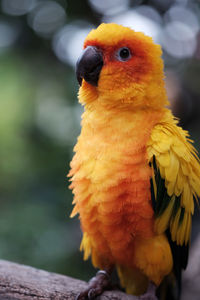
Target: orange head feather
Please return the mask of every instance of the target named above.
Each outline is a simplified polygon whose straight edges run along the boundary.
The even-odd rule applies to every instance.
[[[102,53],[103,61],[103,65],[100,71],[97,86],[92,85],[85,80],[83,80],[79,93],[80,102],[87,105],[96,102],[98,98],[100,103],[106,107],[116,107],[141,108],[150,107],[157,110],[167,104],[167,98],[164,83],[163,62],[161,56],[162,52],[160,46],[155,44],[151,38],[140,32],[136,32],[129,28],[121,25],[113,24],[102,24],[96,29],[91,31],[86,38],[84,45],[84,49],[90,46],[94,47]]]

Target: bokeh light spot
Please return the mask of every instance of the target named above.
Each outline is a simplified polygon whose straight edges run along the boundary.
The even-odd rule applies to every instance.
[[[29,14],[28,19],[28,21],[31,27],[40,35],[44,37],[49,37],[57,30],[63,25],[66,19],[66,14],[64,8],[59,4],[53,1],[45,1],[41,3]]]
[[[103,20],[105,22],[112,22],[126,26],[130,27],[131,28],[136,31],[142,32],[153,38],[155,42],[157,42],[159,38],[160,30],[160,24],[157,22],[144,15],[144,9],[142,14],[138,11],[135,8],[134,10],[130,10],[122,14],[119,14],[115,16],[104,17]]]
[[[59,31],[56,34],[53,39],[53,44],[52,42],[53,49],[56,55],[60,60],[73,66],[75,66],[77,60],[83,48],[83,43],[87,35],[90,31],[92,29],[92,25],[89,24],[84,22],[80,22],[78,23],[70,24],[65,26]]]
[[[115,14],[127,9],[129,5],[130,1],[131,0],[115,0],[113,3],[113,0],[100,0],[102,1],[96,0],[89,0],[89,2],[92,8],[96,11],[104,15],[108,15]]]
[[[17,39],[19,34],[19,30],[18,26],[15,25],[17,24],[13,24],[1,21],[0,24],[0,51],[2,51],[7,48],[13,45]]]
[[[188,25],[195,35],[197,33],[199,29],[199,24],[198,19],[194,12],[187,7],[187,8],[178,5],[174,5],[166,12],[165,17],[165,21],[168,22],[177,21]]]
[[[162,42],[162,44],[164,48],[170,55],[178,58],[182,58],[189,57],[193,55],[196,49],[197,44],[196,39],[192,30],[188,25],[177,21],[175,21],[168,23],[165,27]]]
[[[43,94],[42,97],[38,99],[37,104],[36,117],[36,121],[37,125],[40,129],[43,132],[53,140],[60,144],[72,144],[74,141],[74,136],[77,136],[79,127],[80,119],[77,115],[77,106],[70,106],[66,105],[65,99],[60,98],[56,97],[49,97],[45,98]]]
[[[16,16],[23,15],[29,12],[34,6],[36,2],[35,0],[2,0],[1,4],[3,12],[4,12],[11,15]]]

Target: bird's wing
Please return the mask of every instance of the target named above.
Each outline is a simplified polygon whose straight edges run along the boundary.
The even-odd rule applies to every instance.
[[[147,146],[148,159],[152,168],[152,196],[155,213],[155,231],[160,234],[167,231],[170,233],[172,241],[180,246],[187,245],[190,239],[191,225],[191,219],[194,212],[194,197],[196,200],[200,193],[200,162],[195,149],[192,145],[188,137],[188,132],[177,126],[177,122],[169,112],[163,121],[156,125],[153,130]]]
[[[179,294],[181,287],[181,270],[186,268],[188,259],[188,252],[191,228],[191,221],[194,210],[194,199],[200,196],[200,162],[195,149],[190,142],[192,142],[188,137],[188,132],[177,126],[177,122],[169,112],[165,119],[154,127],[149,141],[147,147],[147,152],[150,165],[152,169],[151,190],[152,198],[155,214],[155,231],[159,234],[166,233],[171,247],[174,263],[174,273],[177,279]]]

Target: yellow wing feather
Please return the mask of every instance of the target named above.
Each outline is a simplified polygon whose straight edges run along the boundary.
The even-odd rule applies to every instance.
[[[149,141],[147,147],[148,158],[153,168],[153,160],[154,160],[166,187],[168,196],[170,197],[170,202],[162,213],[156,217],[155,224],[155,231],[160,234],[164,232],[168,227],[170,229],[172,240],[176,242],[179,245],[187,244],[190,238],[191,224],[191,217],[194,212],[194,198],[197,199],[200,195],[200,163],[196,151],[188,137],[188,132],[177,126],[177,121],[167,109],[165,116],[161,122],[154,127]],[[155,179],[153,178],[154,193],[156,194]],[[156,202],[159,199],[155,199]]]

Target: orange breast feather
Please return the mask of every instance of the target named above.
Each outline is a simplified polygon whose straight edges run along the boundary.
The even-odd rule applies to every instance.
[[[150,237],[154,235],[153,230],[153,210],[151,202],[150,187],[150,181],[151,171],[148,164],[146,150],[146,145],[153,127],[157,121],[161,116],[159,112],[145,111],[146,110],[135,113],[126,111],[116,111],[114,115],[110,115],[109,112],[96,112],[88,111],[84,113],[82,124],[82,131],[74,150],[76,153],[72,161],[70,174],[72,183],[71,188],[73,189],[75,206],[71,216],[79,213],[82,229],[90,239],[90,247],[89,252],[97,252],[111,263],[124,263],[133,264],[133,252],[135,237]]]

